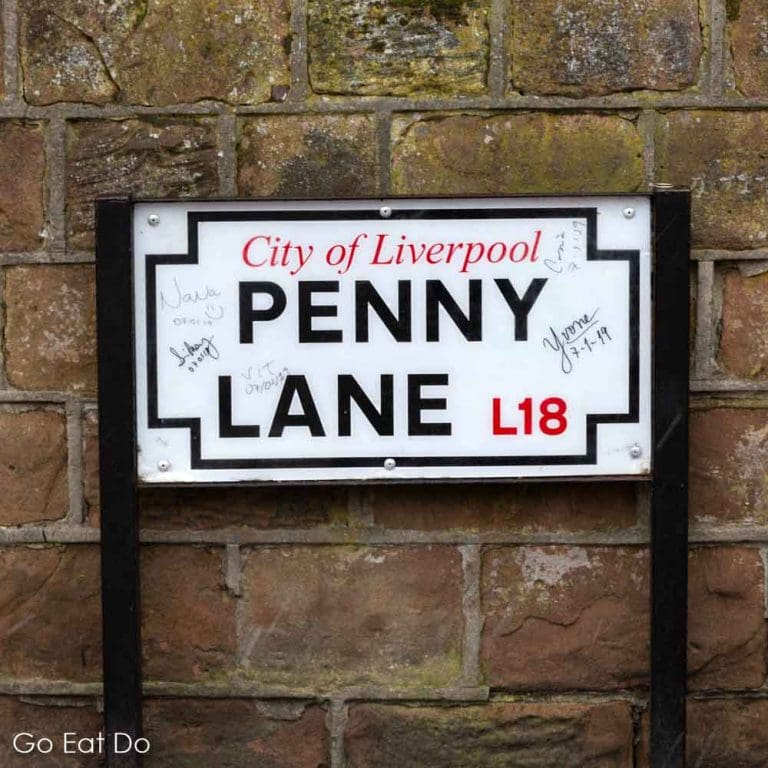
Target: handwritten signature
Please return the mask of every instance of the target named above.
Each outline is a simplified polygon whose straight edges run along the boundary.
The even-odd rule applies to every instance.
[[[569,354],[569,348],[586,334],[599,322],[597,318],[599,307],[590,314],[585,313],[576,318],[568,325],[558,331],[550,326],[548,336],[543,339],[543,346],[560,354],[560,363],[562,371],[567,374],[571,373],[573,369],[572,350]]]
[[[162,290],[160,294],[160,301],[161,311],[168,308],[175,310],[180,308],[185,304],[196,304],[200,302],[208,302],[212,298],[216,298],[220,296],[221,292],[206,284],[202,291],[196,290],[192,292],[183,292],[176,277],[173,281],[174,290],[168,297]],[[215,306],[209,303],[208,306]]]
[[[205,359],[219,359],[219,352],[213,342],[213,336],[209,337],[202,337],[199,342],[184,342],[183,350],[179,350],[174,347],[169,348],[172,356],[178,361],[178,367],[186,366],[188,371],[194,372]]]
[[[578,260],[583,257],[584,249],[582,243],[583,237],[585,230],[585,222],[578,220],[572,221],[571,238],[571,248],[573,252],[568,259],[566,252],[566,232],[564,231],[559,233],[554,237],[557,242],[556,253],[556,258],[553,259],[549,258],[544,260],[545,266],[557,274],[561,274],[565,270],[572,272],[579,269]]]
[[[283,383],[289,372],[288,368],[284,366],[276,371],[273,367],[275,363],[274,359],[255,367],[255,374],[254,371],[254,366],[249,366],[247,372],[240,375],[246,380],[246,392],[248,395],[253,394],[261,394]]]

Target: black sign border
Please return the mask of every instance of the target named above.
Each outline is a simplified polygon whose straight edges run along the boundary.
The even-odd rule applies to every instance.
[[[554,466],[595,465],[598,459],[597,425],[605,423],[639,423],[640,252],[636,250],[598,250],[597,245],[598,211],[596,207],[541,207],[537,208],[393,208],[390,218],[427,220],[500,218],[511,219],[534,219],[564,218],[585,219],[587,228],[587,261],[627,261],[629,268],[629,354],[628,412],[615,414],[586,414],[586,453],[573,455],[469,456],[399,456],[391,454],[379,457],[249,458],[206,459],[202,457],[201,419],[193,417],[177,418],[158,417],[157,344],[157,267],[172,265],[193,265],[199,263],[198,224],[202,222],[281,221],[334,221],[382,220],[378,209],[254,211],[187,211],[188,254],[146,254],[145,283],[147,358],[147,411],[149,428],[187,428],[190,434],[190,469],[197,470],[297,469],[381,468],[386,459],[394,459],[399,468]]]

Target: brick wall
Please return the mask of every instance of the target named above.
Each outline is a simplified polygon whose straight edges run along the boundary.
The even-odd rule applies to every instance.
[[[768,12],[760,0],[117,0],[1,0],[0,216],[0,763],[8,767],[41,764],[10,754],[10,733],[96,732],[99,722],[100,638],[92,199],[103,192],[132,190],[143,195],[264,196],[646,191],[654,179],[693,187],[690,659],[689,748],[697,768],[759,768],[768,764],[765,569],[768,533]],[[640,768],[646,765],[648,678],[648,494],[640,484],[530,485],[158,491],[142,496],[144,651],[151,766],[263,765],[272,768],[465,768],[496,765]],[[60,758],[59,766],[96,765],[95,758]]]

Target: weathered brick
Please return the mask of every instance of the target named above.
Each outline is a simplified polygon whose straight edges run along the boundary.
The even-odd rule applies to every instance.
[[[768,411],[750,408],[718,408],[694,411],[691,415],[690,428],[690,510],[692,519],[701,525],[718,525],[734,523],[765,525],[768,521],[768,480],[765,469],[768,464]]]
[[[85,515],[87,523],[93,526],[98,526],[100,522],[99,471],[98,415],[96,411],[90,410],[85,413],[82,427],[83,447],[83,495],[85,506]]]
[[[215,122],[210,119],[150,117],[139,120],[91,120],[77,121],[69,125],[66,179],[67,191],[67,230],[69,246],[79,248],[91,248],[93,244],[94,199],[101,194],[118,192],[152,196],[208,196],[216,194],[218,187]]]
[[[629,768],[632,764],[632,721],[630,707],[625,701],[595,705],[581,704],[495,703],[483,706],[427,707],[360,705],[351,708],[345,735],[345,743],[349,768],[442,768],[447,765],[456,768],[535,766],[569,768]]]
[[[582,192],[625,192],[637,190],[643,183],[643,141],[634,122],[623,117],[589,114],[522,113],[490,116],[470,115],[446,115],[424,119],[410,117],[397,119],[394,129],[395,142],[392,154],[392,183],[394,192],[406,194],[430,194]]]
[[[93,267],[84,265],[39,266],[10,267],[6,274],[7,325],[5,330],[6,368],[9,381],[13,386],[26,390],[43,389],[93,392],[96,387],[95,289]]]
[[[26,697],[22,699],[0,696],[0,722],[3,726],[3,732],[0,738],[0,764],[5,768],[29,768],[35,765],[57,768],[97,768],[104,762],[99,754],[64,754],[63,733],[75,733],[80,737],[95,738],[103,728],[103,718],[92,701],[85,699],[50,699],[43,697]],[[13,749],[13,738],[15,734],[33,734],[35,739],[46,737],[53,741],[54,748],[50,755],[43,755],[39,753],[21,754]],[[19,745],[19,749],[27,749],[28,737],[22,736]]]
[[[309,0],[308,10],[309,54],[309,70],[312,89],[318,93],[406,96],[424,94],[457,95],[482,93],[486,88],[486,76],[489,51],[488,15],[490,3],[486,0],[344,0]]]
[[[586,688],[603,689],[635,685],[646,681],[649,663],[648,654],[649,626],[648,561],[645,551],[622,548],[588,548],[551,546],[492,548],[484,553],[482,583],[482,602],[485,620],[482,638],[481,657],[490,685],[512,688]]]
[[[0,675],[18,678],[44,678],[56,680],[91,681],[99,679],[101,670],[101,628],[98,547],[74,544],[67,547],[8,547],[0,549],[0,572],[3,576],[0,586]]]
[[[727,0],[727,26],[730,38],[730,52],[732,57],[736,88],[744,95],[750,97],[765,97],[768,92],[768,20],[765,11],[765,7],[761,0]]]
[[[66,430],[63,414],[50,411],[27,411],[22,413],[0,412],[0,511],[0,525],[19,525],[60,519],[66,515],[68,507]]]
[[[340,487],[270,487],[235,488],[145,489],[140,494],[141,523],[143,527],[155,529],[206,529],[237,526],[262,529],[271,528],[300,528],[346,522],[347,510],[346,490]]]
[[[178,546],[151,546],[142,549],[142,621],[144,664],[143,671],[146,679],[187,681],[221,677],[234,670],[236,653],[235,600],[225,589],[221,550]]]
[[[739,547],[696,549],[690,556],[688,643],[689,686],[696,689],[713,688],[756,688],[762,686],[766,675],[765,649],[766,637],[764,614],[763,563],[757,550]]]
[[[262,766],[270,768],[330,768],[329,747],[324,711],[317,707],[300,704],[271,704],[246,700],[220,700],[176,699],[172,700],[148,700],[145,710],[145,734],[152,744],[152,750],[145,760],[146,768],[207,768],[212,765],[234,768],[238,766]]]
[[[695,247],[742,249],[764,247],[768,241],[768,158],[762,148],[768,140],[768,113],[757,111],[680,111],[667,114],[657,137],[657,176],[659,180],[692,187],[692,240]]]
[[[642,89],[676,90],[695,84],[702,47],[698,5],[695,0],[642,0],[632,3],[609,0],[512,0],[512,42],[511,46],[512,84],[516,90],[526,93],[583,96]]]
[[[24,96],[29,103],[43,105],[61,101],[116,102],[157,106],[211,99],[246,105],[269,100],[272,85],[289,83],[288,56],[290,45],[288,0],[231,0],[225,4],[214,0],[190,0],[180,3],[169,0],[124,0],[120,3],[83,3],[78,0],[37,0],[21,4],[20,50],[24,76]]]
[[[238,181],[240,193],[249,196],[306,197],[335,197],[373,195],[377,193],[377,159],[374,118],[370,115],[325,115],[321,116],[276,115],[245,119],[241,122],[238,150]]]
[[[373,518],[374,525],[385,528],[427,530],[457,529],[475,531],[522,531],[531,532],[561,530],[566,531],[627,529],[638,523],[635,485],[598,483],[552,484],[477,485],[373,486],[366,495],[366,510]]]
[[[249,551],[244,569],[245,603],[240,628],[247,674],[265,683],[281,683],[303,688],[377,684],[415,688],[453,684],[460,673],[462,568],[459,553],[453,548],[438,546],[417,547],[305,547],[256,549]]]
[[[736,271],[728,271],[724,277],[724,283],[721,334],[718,362],[725,372],[734,376],[749,378],[768,378],[768,273],[746,278]]]
[[[43,131],[38,124],[13,121],[0,121],[0,157],[4,160],[0,164],[0,248],[7,250],[34,250],[41,247],[45,236],[44,189],[43,185],[45,166]]]
[[[688,763],[699,768],[764,768],[768,763],[768,700],[736,700],[688,701]]]

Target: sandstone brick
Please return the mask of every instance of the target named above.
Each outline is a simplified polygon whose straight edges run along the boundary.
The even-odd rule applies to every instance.
[[[91,248],[93,244],[94,199],[101,194],[119,192],[150,196],[208,196],[216,194],[218,187],[215,122],[210,119],[193,119],[170,117],[149,117],[139,120],[91,120],[77,121],[69,125],[66,179],[67,191],[67,234],[70,247]]]
[[[293,684],[300,689],[370,684],[420,688],[453,684],[460,673],[462,572],[459,554],[454,548],[438,546],[417,547],[305,547],[256,549],[249,552],[244,568],[245,602],[240,629],[246,663],[245,673],[265,683]]]
[[[245,119],[241,122],[238,150],[238,181],[240,193],[247,196],[306,197],[335,197],[373,195],[377,193],[377,160],[374,117],[370,115],[325,115],[321,116],[275,115]]]
[[[143,672],[146,679],[186,681],[220,678],[234,669],[236,649],[235,600],[225,589],[221,550],[178,546],[151,546],[142,549],[142,621],[144,664]]]
[[[7,250],[35,250],[43,245],[45,233],[44,190],[43,185],[45,166],[43,129],[38,124],[13,121],[0,121],[0,156],[4,159],[0,166],[0,248]]]
[[[517,113],[490,116],[470,115],[445,115],[437,119],[400,118],[395,124],[392,157],[392,183],[394,192],[405,194],[430,194],[584,192],[625,192],[637,190],[643,183],[643,141],[634,122],[623,117],[594,114]]]
[[[610,0],[511,0],[512,41],[511,45],[512,85],[517,90],[526,93],[583,96],[642,89],[675,90],[693,85],[696,80],[702,44],[697,2],[693,0],[643,0],[633,3]]]
[[[83,442],[83,496],[85,504],[85,514],[88,524],[98,527],[100,520],[99,474],[98,435],[98,415],[96,411],[87,411],[84,416],[82,428]]]
[[[657,178],[661,180],[692,187],[692,235],[694,247],[744,249],[764,247],[768,241],[768,226],[764,223],[768,212],[768,161],[762,148],[768,139],[768,113],[757,111],[679,111],[668,114],[657,138]]]
[[[226,4],[212,0],[190,0],[181,4],[172,0],[124,0],[120,3],[83,3],[78,0],[37,0],[21,5],[20,51],[24,75],[24,96],[29,103],[43,105],[62,101],[117,102],[158,106],[211,99],[249,105],[269,100],[272,85],[289,83],[288,56],[290,45],[288,0],[230,0]]]
[[[768,479],[764,470],[768,462],[768,412],[751,408],[713,408],[692,412],[690,424],[690,510],[693,519],[700,525],[718,525],[734,523],[763,525],[768,523]]]
[[[488,16],[490,3],[486,0],[433,0],[429,3],[413,0],[308,0],[309,70],[312,89],[318,93],[409,96],[423,94],[475,94],[484,92],[489,52]]]
[[[66,547],[7,547],[0,549],[0,573],[4,574],[0,586],[0,675],[15,678],[45,678],[54,680],[93,681],[99,679],[101,670],[101,637],[99,567],[99,552],[96,546],[74,545]]]
[[[53,768],[98,768],[103,762],[99,755],[76,755],[63,753],[63,733],[72,731],[80,736],[95,738],[103,728],[103,719],[92,701],[85,699],[50,699],[43,697],[26,697],[22,699],[7,697],[0,697],[0,722],[3,726],[3,734],[0,740],[0,763],[5,768],[27,768],[37,765]],[[50,755],[30,754],[19,754],[13,748],[13,736],[20,733],[34,734],[35,738],[48,737],[54,742],[54,750]],[[26,749],[25,744],[20,742],[20,747]]]
[[[330,768],[328,740],[324,712],[317,706],[269,704],[247,700],[217,700],[179,699],[175,700],[148,700],[145,710],[145,735],[151,740],[152,750],[145,760],[145,768],[206,768],[211,765],[226,767],[247,766],[262,766],[272,768]]]
[[[724,285],[721,334],[718,362],[725,372],[733,376],[749,378],[768,378],[768,283],[768,273],[745,278],[736,271],[728,271],[724,277]]]
[[[637,524],[636,487],[632,484],[583,483],[575,484],[550,484],[396,486],[374,486],[367,492],[366,507],[376,526],[399,529],[434,530],[456,529],[472,531],[523,531],[528,532],[627,529]]]
[[[768,700],[736,700],[688,701],[688,763],[699,768],[762,768],[768,764]]]
[[[0,486],[3,490],[0,496],[0,525],[19,525],[60,519],[66,515],[68,509],[66,432],[63,414],[49,411],[28,411],[23,413],[0,412]]]
[[[730,38],[730,52],[732,57],[736,88],[742,94],[749,97],[765,97],[768,92],[768,48],[765,43],[768,38],[768,17],[766,17],[764,4],[757,0],[734,0],[727,2],[727,26]]]
[[[347,509],[346,489],[339,487],[292,487],[267,486],[263,487],[243,488],[147,489],[140,493],[141,525],[146,528],[166,530],[185,529],[206,529],[239,526],[262,529],[273,528],[301,528],[346,523]]]
[[[486,705],[443,708],[375,705],[359,705],[351,708],[345,735],[345,743],[349,768],[442,768],[447,765],[456,768],[537,766],[557,768],[629,768],[632,764],[632,724],[630,708],[626,701],[593,705],[577,704],[498,703]]]
[[[482,602],[485,620],[482,638],[481,657],[490,685],[511,688],[541,689],[576,688],[608,689],[647,682],[649,629],[648,560],[645,551],[623,548],[586,548],[551,546],[492,548],[484,553],[482,583]]]
[[[9,381],[13,386],[27,390],[41,389],[92,392],[96,387],[96,345],[94,272],[92,266],[78,265],[40,266],[9,267],[6,274],[7,322],[5,332],[6,368]]]
[[[763,563],[757,550],[739,547],[721,547],[695,550],[690,556],[688,644],[689,685],[692,689],[715,688],[756,688],[762,686],[766,675],[765,651],[766,637],[764,614]]]

